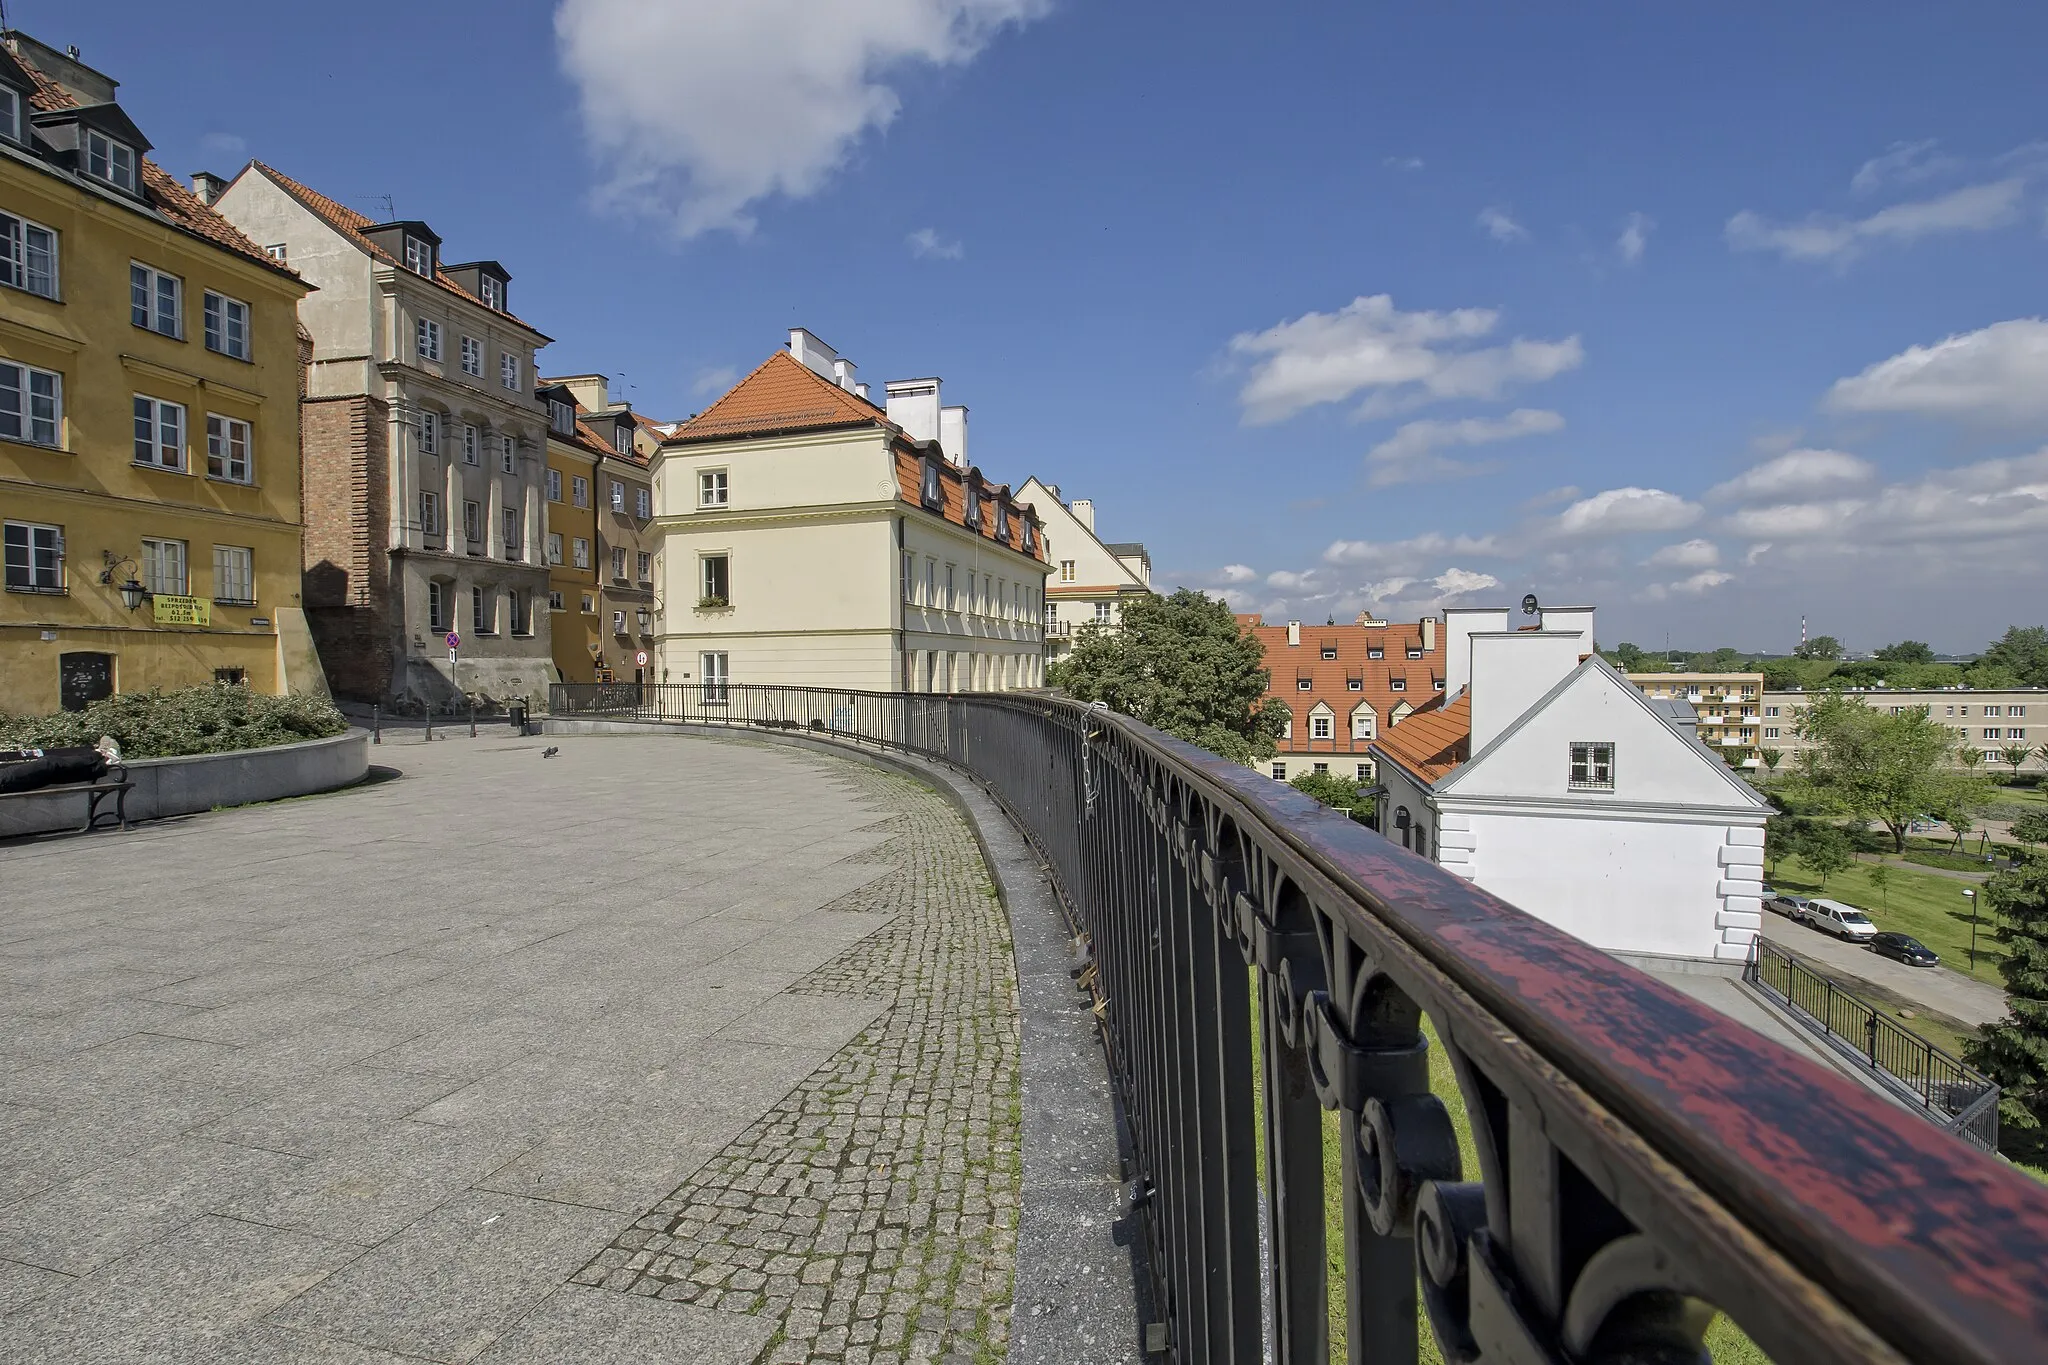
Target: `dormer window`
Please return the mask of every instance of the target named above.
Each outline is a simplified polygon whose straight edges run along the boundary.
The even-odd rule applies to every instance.
[[[1007,544],[1010,537],[1010,523],[1009,508],[1007,503],[999,500],[996,506],[996,515],[995,538]]]
[[[1027,518],[1023,520],[1022,531],[1022,548],[1024,553],[1033,557],[1037,557],[1038,545],[1038,538],[1035,524]]]
[[[633,434],[633,427],[626,423],[617,423],[615,427],[614,447],[619,453],[630,456],[634,453]]]
[[[1401,692],[1405,691],[1405,679],[1401,678],[1394,678],[1390,680],[1390,687],[1392,691]]]
[[[964,523],[967,528],[978,532],[982,526],[980,486],[978,477],[969,476],[963,480],[963,491],[965,500]]]
[[[943,510],[943,490],[937,462],[928,456],[923,460],[921,491],[921,503],[934,510]]]
[[[1362,692],[1363,684],[1363,676],[1354,674],[1346,677],[1347,690],[1354,692]]]
[[[1368,660],[1379,660],[1384,658],[1385,651],[1383,647],[1374,646],[1368,649]]]
[[[503,283],[491,275],[482,275],[481,280],[481,297],[484,304],[494,310],[503,311],[505,307],[505,291]]]
[[[1320,649],[1320,656],[1322,660],[1333,661],[1337,659],[1338,653],[1336,645],[1325,642]]]
[[[575,411],[571,403],[558,399],[552,399],[549,404],[551,428],[559,435],[573,435],[575,430]]]
[[[1406,652],[1406,657],[1410,659],[1422,659],[1424,652],[1420,647],[1409,647]]]
[[[434,273],[434,247],[427,239],[407,235],[404,240],[404,260],[406,268],[418,274],[431,278]]]
[[[13,142],[21,142],[20,93],[11,87],[0,86],[0,135]]]
[[[85,139],[86,148],[85,167],[87,174],[130,193],[136,192],[136,155],[132,148],[98,131],[87,129]]]

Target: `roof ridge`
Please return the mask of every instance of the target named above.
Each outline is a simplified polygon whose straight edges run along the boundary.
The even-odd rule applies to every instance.
[[[893,432],[901,432],[882,409],[819,374],[779,347],[699,414],[678,425],[671,439],[697,435],[739,436],[806,427],[840,426],[850,422],[871,423]],[[769,387],[798,383],[810,386],[797,393],[769,394]],[[802,406],[813,397],[823,406]]]

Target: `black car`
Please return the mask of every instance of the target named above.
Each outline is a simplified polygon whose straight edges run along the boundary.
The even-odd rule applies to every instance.
[[[1881,956],[1917,967],[1933,967],[1939,964],[1939,957],[1910,935],[1893,932],[1880,932],[1868,942],[1871,950]]]

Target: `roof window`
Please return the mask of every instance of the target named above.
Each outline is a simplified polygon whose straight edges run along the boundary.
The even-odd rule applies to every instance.
[[[937,461],[930,456],[926,456],[923,461],[921,481],[921,501],[923,505],[936,511],[943,511],[943,490]]]
[[[569,402],[559,399],[551,399],[549,405],[551,429],[558,434],[566,436],[575,434],[575,409]]]
[[[132,194],[136,192],[136,156],[133,148],[96,130],[87,129],[85,136],[85,169],[89,175]]]
[[[480,278],[480,296],[485,305],[497,311],[503,311],[505,307],[505,286],[499,279],[484,273]]]
[[[0,86],[0,136],[17,143],[22,142],[21,121],[21,94],[11,86]]]
[[[407,234],[404,239],[404,263],[407,269],[426,277],[433,278],[435,265],[433,244],[429,240]]]
[[[1326,661],[1335,661],[1338,655],[1336,643],[1326,642],[1320,646],[1320,658]]]

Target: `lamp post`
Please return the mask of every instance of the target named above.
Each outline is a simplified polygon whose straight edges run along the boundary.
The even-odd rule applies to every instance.
[[[1977,915],[1978,893],[1974,888],[1962,890],[1962,895],[1968,898],[1971,908],[1970,915],[1972,928],[1970,954],[1970,963],[1972,974],[1974,973],[1977,951],[1977,935],[1978,919]]]

